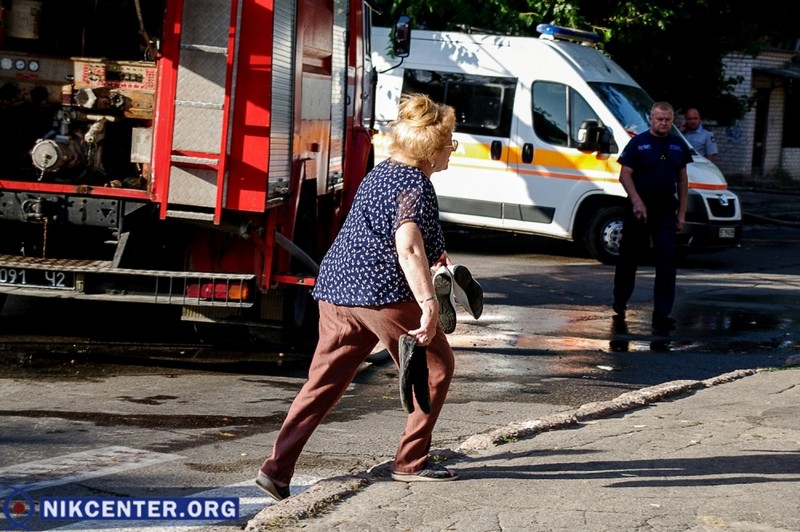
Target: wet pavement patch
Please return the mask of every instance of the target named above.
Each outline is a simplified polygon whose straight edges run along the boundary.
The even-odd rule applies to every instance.
[[[255,417],[251,416],[223,416],[207,415],[203,416],[181,415],[171,415],[113,414],[94,412],[72,412],[52,410],[0,410],[0,416],[7,416],[37,418],[54,418],[84,422],[90,422],[100,426],[132,426],[155,429],[167,428],[172,429],[197,429],[256,426],[260,428],[268,424],[274,424],[278,422],[284,417],[283,413],[272,416]]]

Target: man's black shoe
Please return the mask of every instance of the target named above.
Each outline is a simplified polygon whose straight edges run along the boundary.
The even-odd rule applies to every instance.
[[[619,305],[621,304],[614,303],[612,306],[616,318],[625,320],[626,315],[626,309],[624,305]]]
[[[652,320],[652,325],[653,329],[660,331],[667,331],[675,329],[676,322],[672,317],[654,314]]]

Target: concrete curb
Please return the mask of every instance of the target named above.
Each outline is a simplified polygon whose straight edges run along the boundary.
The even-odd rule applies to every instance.
[[[332,506],[338,501],[366,487],[370,482],[366,474],[333,477],[319,481],[304,492],[283,501],[279,504],[273,504],[265,508],[246,524],[245,530],[249,532],[257,532],[281,530],[292,524],[296,524],[301,519],[312,516]]]
[[[638,408],[689,392],[693,390],[727,382],[755,373],[759,370],[739,370],[704,381],[688,380],[673,381],[634,391],[625,393],[612,400],[585,404],[575,410],[551,415],[541,419],[520,423],[515,423],[488,433],[475,435],[462,443],[458,450],[465,452],[488,449],[510,441],[531,437],[538,433],[572,427],[582,422],[606,417]]]
[[[471,453],[485,450],[518,440],[532,437],[538,433],[572,427],[586,421],[607,417],[639,408],[700,389],[730,382],[767,369],[741,369],[701,381],[693,380],[673,381],[625,393],[612,400],[585,404],[573,410],[555,414],[539,419],[514,423],[487,433],[473,435],[455,449],[437,449],[431,451],[431,457],[439,463],[464,457]],[[266,507],[248,522],[244,530],[248,532],[262,532],[280,530],[303,519],[321,513],[343,499],[365,488],[375,480],[390,476],[391,460],[375,465],[365,472],[355,475],[346,475],[325,479],[313,485],[306,491],[281,502]]]

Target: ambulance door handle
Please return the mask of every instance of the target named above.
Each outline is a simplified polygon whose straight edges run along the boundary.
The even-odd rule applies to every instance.
[[[491,144],[490,151],[490,155],[492,160],[500,160],[502,153],[502,146],[501,141],[497,140],[493,140]]]
[[[525,143],[522,148],[522,161],[525,163],[531,163],[533,159],[533,152],[534,152],[532,143]]]

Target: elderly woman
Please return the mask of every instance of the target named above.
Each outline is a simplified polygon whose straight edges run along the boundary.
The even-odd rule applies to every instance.
[[[275,500],[282,500],[290,495],[289,486],[299,455],[314,431],[348,388],[359,367],[379,342],[387,348],[395,363],[399,363],[398,344],[401,335],[408,334],[420,345],[426,347],[429,376],[429,414],[416,407],[409,415],[395,455],[392,478],[399,481],[447,481],[457,479],[457,474],[428,460],[433,430],[448,392],[454,369],[454,355],[439,321],[439,305],[430,270],[452,262],[447,257],[436,197],[430,177],[434,172],[447,169],[450,155],[457,145],[452,138],[455,122],[453,107],[436,103],[424,95],[416,94],[402,98],[396,122],[390,126],[391,158],[382,162],[366,175],[356,194],[353,205],[340,232],[322,262],[313,295],[319,302],[319,340],[310,366],[308,380],[294,400],[274,443],[272,455],[263,462],[255,483]]]

